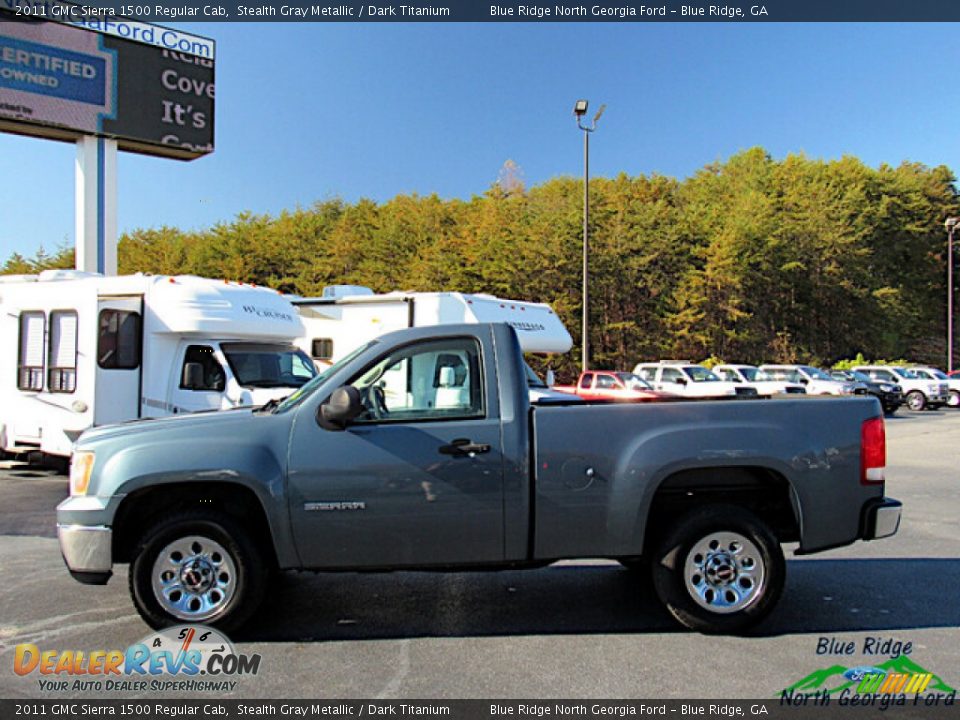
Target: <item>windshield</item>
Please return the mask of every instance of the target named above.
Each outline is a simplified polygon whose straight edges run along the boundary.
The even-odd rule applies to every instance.
[[[744,379],[748,382],[753,382],[764,381],[769,379],[763,372],[756,368],[748,367],[741,367],[739,370]]]
[[[713,373],[705,368],[700,366],[685,366],[684,369],[685,373],[695,382],[720,382],[719,378]]]
[[[308,397],[329,378],[378,341],[374,340],[362,345],[322,372],[316,375],[308,382],[293,393],[277,406],[277,413],[285,412],[295,407]]]
[[[949,379],[947,375],[943,372],[939,370],[935,369],[930,369],[926,371],[931,374],[938,379]]]
[[[817,380],[833,381],[834,379],[829,376],[826,372],[816,368],[808,366],[802,366],[801,370],[811,378]]]
[[[908,379],[919,379],[917,375],[907,369],[894,367],[895,368],[891,368],[895,374],[903,378]]]
[[[859,371],[846,371],[846,376],[851,379],[860,382],[869,383],[873,382],[870,377]]]
[[[634,390],[652,390],[653,388],[644,380],[635,374],[626,372],[619,372],[615,374],[621,381],[627,389]]]
[[[525,373],[528,387],[533,388],[545,389],[548,387],[528,364],[524,363]]]
[[[238,383],[247,388],[301,387],[317,374],[315,366],[308,356],[301,350],[292,345],[260,343],[221,343],[222,350]]]

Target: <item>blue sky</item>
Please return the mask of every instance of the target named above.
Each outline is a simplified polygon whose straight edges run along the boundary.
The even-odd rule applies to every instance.
[[[217,39],[216,151],[212,156],[188,163],[121,153],[119,164],[119,231],[164,225],[202,229],[246,210],[267,214],[333,197],[386,199],[408,192],[467,198],[488,188],[507,158],[519,163],[527,184],[581,172],[582,144],[570,109],[578,96],[609,105],[590,146],[593,175],[660,173],[683,178],[708,163],[757,144],[778,157],[795,151],[829,159],[852,153],[872,165],[910,160],[960,169],[960,95],[957,84],[958,55],[955,26],[919,24],[435,24],[207,23],[176,26]],[[73,145],[0,134],[0,258],[73,241]]]

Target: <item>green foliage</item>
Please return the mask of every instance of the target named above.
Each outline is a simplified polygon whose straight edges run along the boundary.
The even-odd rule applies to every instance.
[[[831,368],[841,370],[850,370],[855,367],[868,365],[886,365],[909,366],[912,362],[902,358],[895,360],[887,360],[883,359],[867,360],[860,351],[851,359],[843,359],[836,362]]]
[[[945,217],[960,214],[953,174],[945,167],[928,168],[915,163],[871,168],[851,156],[828,162],[794,154],[778,161],[758,147],[708,166],[683,182],[658,175],[597,178],[591,181],[590,274],[592,365],[627,370],[639,361],[667,357],[722,357],[732,362],[801,361],[819,365],[855,355],[901,357],[937,364],[944,354]],[[518,165],[508,161],[488,191],[467,201],[402,194],[386,202],[327,200],[272,216],[245,213],[202,232],[166,227],[136,230],[120,238],[119,272],[186,273],[251,282],[302,295],[318,295],[326,284],[364,284],[376,290],[452,290],[487,293],[550,303],[578,341],[581,318],[582,182],[565,176],[527,188]],[[13,254],[2,268],[6,274],[72,266],[72,252],[62,249],[52,256],[41,250],[33,259]],[[572,380],[580,365],[578,346],[567,357],[550,359],[560,379]]]

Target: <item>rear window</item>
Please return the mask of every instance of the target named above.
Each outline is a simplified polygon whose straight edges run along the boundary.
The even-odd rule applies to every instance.
[[[73,393],[76,389],[77,360],[78,318],[76,311],[53,311],[50,316],[50,338],[48,360],[48,376],[47,383],[50,393]]]
[[[18,367],[18,389],[28,391],[42,391],[43,387],[45,335],[46,329],[46,319],[44,313],[39,311],[27,311],[20,314],[20,347]]]

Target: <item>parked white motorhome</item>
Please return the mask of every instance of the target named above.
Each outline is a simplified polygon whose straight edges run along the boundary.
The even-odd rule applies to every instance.
[[[445,324],[502,322],[515,328],[523,353],[566,353],[572,346],[572,338],[560,319],[548,304],[502,299],[486,294],[467,294],[456,292],[396,292],[377,294],[367,287],[338,285],[325,288],[321,297],[292,299],[302,318],[307,333],[297,341],[321,369],[330,365],[364,343],[385,333],[404,328]],[[540,400],[551,397],[569,401],[571,396],[551,391],[544,383],[536,384],[531,370],[531,399]],[[454,366],[453,383],[463,374]],[[450,374],[438,374],[437,382],[443,382]]]
[[[325,288],[321,297],[291,299],[301,316],[307,333],[299,341],[301,346],[321,367],[335,362],[362,344],[385,333],[404,328],[445,324],[503,322],[509,324],[516,330],[523,353],[565,353],[573,346],[571,336],[559,318],[548,304],[501,299],[487,294],[467,294],[456,292],[396,292],[377,294],[367,287],[339,285]]]
[[[189,276],[154,276],[141,274],[113,277],[58,269],[33,276],[0,276],[0,335],[5,339],[0,356],[0,449],[10,452],[35,450],[54,455],[70,455],[73,441],[89,427],[135,419],[260,404],[289,393],[317,374],[313,363],[293,342],[305,332],[298,313],[284,296],[267,288]]]

